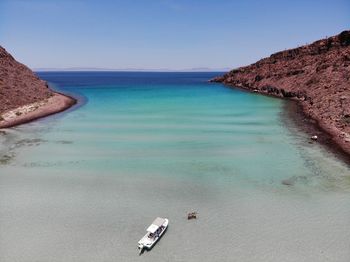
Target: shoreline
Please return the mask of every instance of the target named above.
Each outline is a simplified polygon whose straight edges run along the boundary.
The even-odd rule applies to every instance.
[[[47,99],[37,102],[25,105],[5,112],[0,115],[2,119],[0,122],[0,129],[13,127],[27,123],[55,114],[62,112],[70,108],[78,102],[76,98],[60,93],[56,91],[52,91],[53,95]]]
[[[303,111],[303,107],[298,101],[292,100],[288,100],[285,104],[283,110],[284,110],[284,114],[289,120],[284,120],[285,122],[289,121],[290,122],[286,125],[291,124],[301,131],[308,135],[308,143],[318,143],[327,150],[346,163],[350,165],[350,155],[337,143],[333,140],[333,136],[322,128],[317,122],[317,121],[310,117]],[[318,138],[317,141],[312,141],[310,137],[317,134]]]
[[[335,131],[331,132],[331,127],[326,127],[320,124],[320,122],[317,118],[312,116],[308,114],[306,109],[301,100],[293,98],[287,98],[261,91],[256,89],[252,90],[248,88],[241,86],[235,86],[224,83],[220,83],[230,88],[238,89],[244,91],[257,94],[280,99],[287,101],[286,109],[285,107],[286,114],[291,120],[300,130],[310,135],[310,138],[313,134],[318,136],[316,143],[318,143],[325,147],[329,151],[330,151],[336,155],[345,162],[350,164],[350,141],[348,142],[340,138],[340,134]]]
[[[313,125],[324,132],[319,136],[315,137],[318,133],[312,134],[314,140],[330,145],[333,148],[337,148],[350,158],[350,106],[349,86],[350,62],[350,30],[345,30],[337,35],[318,40],[313,43],[274,53],[252,64],[234,69],[221,76],[211,79],[212,82],[218,82],[234,88],[239,88],[256,93],[280,98],[284,100],[291,100],[296,102],[299,106],[297,111],[303,112],[304,118],[308,118]],[[322,142],[324,137],[328,137],[326,142]]]

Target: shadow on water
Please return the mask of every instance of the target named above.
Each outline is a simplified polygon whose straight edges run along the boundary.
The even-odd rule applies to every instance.
[[[19,134],[17,134],[14,132],[5,132],[3,131],[1,139],[3,140],[2,143],[0,150],[0,165],[7,165],[11,163],[14,159],[16,155],[16,151],[20,148],[25,147],[30,147],[37,146],[46,141],[38,138],[29,138],[21,139]]]
[[[0,166],[5,165],[7,165],[11,163],[15,156],[15,154],[13,148],[12,141],[14,141],[16,137],[14,133],[13,132],[5,131],[1,130],[0,133]]]
[[[32,132],[34,133],[28,132],[31,137],[23,138],[24,133],[19,130],[15,128],[10,128],[5,131],[3,130],[0,131],[0,166],[8,165],[12,163],[16,157],[16,153],[19,149],[23,148],[34,147],[40,146],[41,144],[51,142],[44,139],[38,138],[40,135],[40,133]],[[64,145],[69,145],[73,144],[73,141],[67,140],[59,140],[55,141],[51,141],[52,143]],[[24,135],[28,135],[27,133]]]

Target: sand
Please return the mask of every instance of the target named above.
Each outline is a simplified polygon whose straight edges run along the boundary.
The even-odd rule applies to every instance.
[[[0,119],[0,128],[8,128],[23,124],[41,118],[64,111],[65,110],[76,104],[77,100],[71,97],[55,92],[54,92],[53,96],[38,102],[28,104],[5,112],[1,114]]]

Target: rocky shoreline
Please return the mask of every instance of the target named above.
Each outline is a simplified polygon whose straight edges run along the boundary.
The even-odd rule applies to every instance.
[[[46,82],[42,80],[32,72],[29,68],[15,60],[4,48],[0,46],[0,128],[8,128],[25,123],[66,110],[78,102],[76,99],[69,96],[52,91]]]
[[[307,118],[311,119],[310,123],[327,133],[330,137],[331,143],[335,144],[348,156],[350,156],[350,31],[344,31],[338,35],[317,41],[312,44],[276,53],[253,64],[248,66],[235,69],[222,76],[217,77],[211,80],[213,82],[219,82],[234,88],[240,88],[249,91],[271,96],[287,99],[295,100],[300,107],[302,112]]]
[[[324,147],[328,151],[334,154],[340,159],[346,163],[350,165],[350,155],[339,146],[339,144],[335,143],[331,134],[322,129],[314,120],[304,113],[303,108],[298,101],[290,101],[284,105],[283,115],[286,119],[283,119],[287,126],[292,126],[293,130],[297,130],[304,133],[308,136],[304,142],[309,144],[318,143]],[[310,139],[313,135],[317,135],[318,137],[317,142]]]

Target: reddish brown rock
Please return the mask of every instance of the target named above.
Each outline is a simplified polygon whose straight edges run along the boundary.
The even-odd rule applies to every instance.
[[[220,82],[233,87],[239,87],[247,90],[284,98],[296,99],[302,106],[305,114],[315,120],[320,127],[332,136],[334,141],[347,153],[350,154],[350,31],[344,31],[338,35],[317,41],[309,45],[276,53],[253,64],[235,69],[222,76],[213,79],[214,82]]]
[[[54,94],[48,87],[46,82],[40,79],[26,66],[16,61],[5,49],[0,46],[0,113],[10,109],[13,109],[26,104],[40,101],[48,98]]]
[[[12,126],[27,122],[48,115],[62,111],[76,103],[75,99],[57,93],[49,89],[47,82],[41,79],[32,72],[29,68],[15,60],[5,49],[0,46],[0,128]],[[23,110],[16,112],[18,117],[11,117],[11,119],[5,119],[4,114],[12,110],[15,110],[21,107],[33,104],[38,102],[38,106],[34,105],[36,109],[27,114],[22,114]]]

